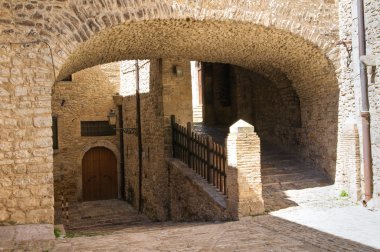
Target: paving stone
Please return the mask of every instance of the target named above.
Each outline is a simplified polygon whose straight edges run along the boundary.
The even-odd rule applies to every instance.
[[[246,217],[239,221],[220,223],[147,223],[146,225],[138,227],[128,227],[103,236],[84,237],[80,237],[69,239],[57,239],[56,246],[53,251],[98,251],[102,250],[115,251],[347,251],[351,250],[358,251],[376,251],[376,250],[357,243],[340,238],[297,224],[275,217],[268,215],[256,217]]]

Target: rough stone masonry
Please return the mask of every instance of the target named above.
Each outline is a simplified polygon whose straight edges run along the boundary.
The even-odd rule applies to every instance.
[[[336,184],[338,190],[358,191],[358,200],[362,194],[363,182],[361,158],[360,93],[358,79],[359,60],[357,50],[356,17],[356,1],[307,0],[298,2],[282,0],[258,1],[235,1],[233,6],[228,0],[218,1],[138,1],[117,0],[93,1],[22,1],[0,0],[0,192],[0,223],[5,224],[53,224],[53,169],[51,89],[54,83],[70,74],[95,65],[128,59],[151,59],[168,58],[227,63],[246,68],[275,82],[278,76],[285,75],[292,85],[300,100],[302,127],[300,134],[302,155],[317,167],[325,171]],[[378,66],[369,69],[369,87],[371,120],[372,124],[371,133],[373,152],[373,174],[374,202],[379,201],[380,168],[379,141],[379,72]],[[378,57],[380,46],[378,37],[380,3],[376,1],[365,1],[368,53]],[[350,149],[345,148],[346,137],[358,136],[359,147]],[[345,131],[345,129],[357,129],[358,133]],[[162,91],[158,87],[156,95]],[[162,138],[160,146],[165,144]]]

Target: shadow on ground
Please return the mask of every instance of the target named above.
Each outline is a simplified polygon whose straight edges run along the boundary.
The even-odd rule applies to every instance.
[[[100,250],[133,251],[243,251],[355,251],[376,251],[376,250],[364,245],[344,239],[276,217],[269,215],[262,215],[264,216],[246,217],[239,221],[215,223],[173,223],[169,222],[161,223],[148,223],[136,225],[123,226],[113,229],[98,230],[98,236],[68,238],[64,239],[57,239],[54,251],[77,251]]]

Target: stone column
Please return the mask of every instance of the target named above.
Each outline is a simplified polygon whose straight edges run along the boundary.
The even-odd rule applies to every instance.
[[[254,131],[254,127],[243,120],[240,120],[230,127],[230,132],[226,141],[227,151],[227,160],[228,164],[226,172],[227,174],[227,208],[233,219],[238,220],[240,217],[260,214],[264,212],[264,205],[262,197],[260,146],[260,139]]]
[[[53,185],[53,163],[51,103],[51,88],[54,81],[49,48],[45,45],[36,43],[27,45],[6,45],[0,47],[0,249],[11,250],[25,250],[25,244],[36,250],[47,250],[48,246],[44,244],[54,240],[53,229],[54,204]],[[44,248],[40,249],[38,243]],[[7,225],[20,224],[16,226]]]

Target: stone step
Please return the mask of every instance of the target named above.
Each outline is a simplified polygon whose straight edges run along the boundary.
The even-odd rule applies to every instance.
[[[270,174],[262,176],[262,183],[264,184],[279,183],[285,183],[297,181],[304,181],[309,179],[313,180],[318,179],[323,179],[323,177],[319,174],[316,172],[305,171],[301,172],[296,172],[284,174]]]
[[[127,225],[133,225],[145,223],[150,222],[146,216],[138,214],[135,210],[130,212],[125,212],[122,214],[110,214],[106,215],[88,216],[81,216],[76,213],[71,216],[69,214],[69,224],[65,225],[66,229],[70,230],[89,229],[93,227],[98,227],[112,225],[119,225],[123,224]]]
[[[263,190],[282,190],[280,191],[293,190],[309,188],[324,186],[330,185],[330,182],[325,178],[312,178],[310,179],[306,179],[299,181],[278,182],[268,183],[264,183],[263,186]]]
[[[268,166],[262,167],[261,171],[263,176],[274,174],[272,175],[281,174],[298,173],[296,172],[303,173],[317,173],[317,174],[321,173],[321,172],[311,167],[305,166],[297,166],[285,165],[281,165],[275,166],[277,165],[270,165],[272,166]]]
[[[84,221],[76,221],[78,222],[73,221],[69,222],[69,224],[64,226],[69,230],[90,229],[94,227],[98,227],[112,225],[119,225],[123,224],[127,225],[134,225],[148,223],[149,221],[148,219],[139,217],[132,218],[118,217],[120,218],[111,217],[110,218],[100,219],[95,219]]]
[[[304,167],[302,166],[307,166],[305,163],[294,158],[295,159],[276,159],[272,158],[274,159],[261,159],[261,161],[262,165],[266,166],[270,166],[270,165],[279,167],[284,166],[299,166]]]

